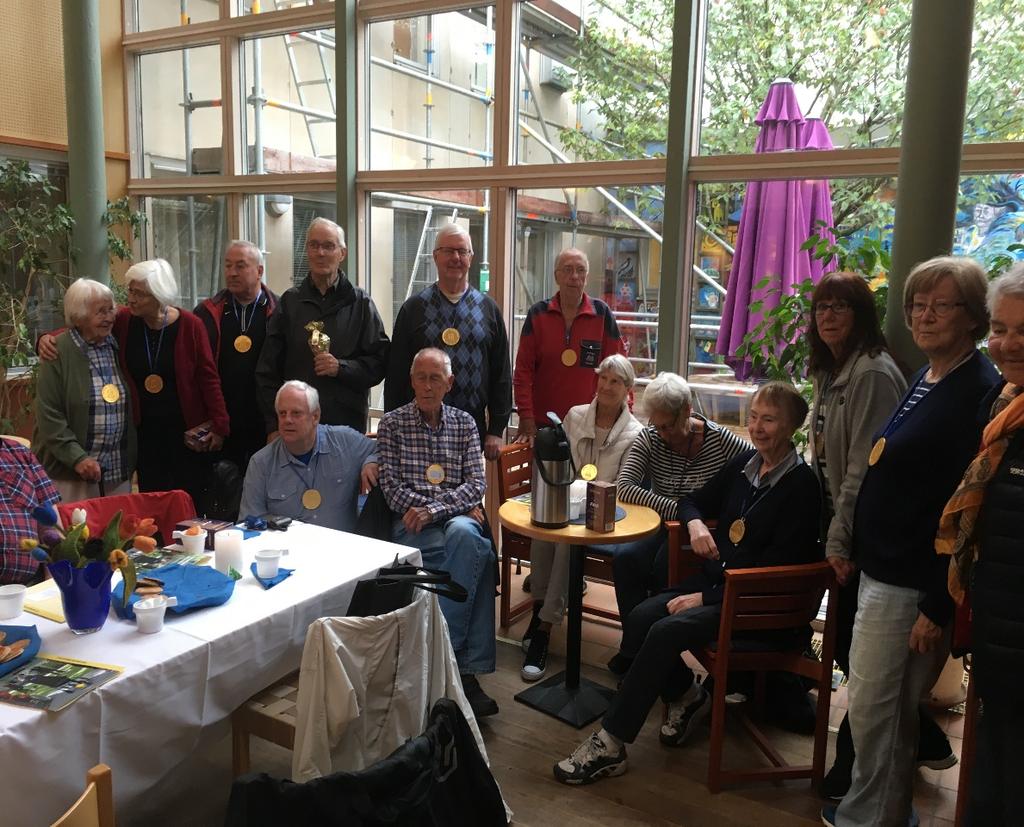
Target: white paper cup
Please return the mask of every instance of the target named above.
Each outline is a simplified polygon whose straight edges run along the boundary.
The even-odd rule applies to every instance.
[[[17,617],[22,614],[27,589],[25,585],[21,584],[11,584],[9,585],[0,586],[0,619],[12,619]]]
[[[204,553],[207,534],[206,530],[201,530],[199,534],[194,535],[190,535],[183,531],[175,531],[172,536],[182,544],[186,553],[198,555]]]
[[[257,576],[263,579],[270,579],[277,576],[279,569],[280,561],[280,557],[287,554],[287,550],[278,550],[260,550],[255,553],[255,557],[257,572]]]
[[[177,605],[177,598],[173,596],[158,595],[153,597],[138,601],[133,607],[139,632],[145,634],[154,634],[159,632],[163,629],[166,608]]]

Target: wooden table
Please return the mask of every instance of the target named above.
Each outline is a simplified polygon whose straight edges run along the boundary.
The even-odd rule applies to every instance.
[[[516,700],[579,728],[583,727],[601,716],[608,707],[614,691],[580,676],[584,547],[591,545],[619,544],[643,538],[656,532],[662,523],[657,512],[644,506],[618,503],[627,515],[615,523],[614,531],[606,533],[592,531],[581,525],[570,525],[556,530],[531,524],[529,505],[509,499],[499,508],[499,520],[506,528],[534,539],[570,544],[570,560],[566,662],[565,670],[515,695]]]

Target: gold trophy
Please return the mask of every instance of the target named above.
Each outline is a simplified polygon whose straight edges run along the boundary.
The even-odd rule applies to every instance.
[[[330,336],[323,332],[324,321],[312,321],[305,325],[304,329],[309,332],[309,345],[314,356],[320,353],[328,353],[331,341]]]

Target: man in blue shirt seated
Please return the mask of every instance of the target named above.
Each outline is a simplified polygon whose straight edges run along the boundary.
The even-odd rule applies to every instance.
[[[284,382],[277,393],[275,403],[279,436],[253,456],[246,472],[239,517],[272,515],[285,516],[341,531],[353,531],[357,518],[357,501],[359,493],[368,491],[377,481],[378,471],[375,442],[348,426],[321,425],[319,396],[316,389],[298,379]]]
[[[495,671],[494,598],[495,572],[491,541],[485,529],[481,503],[485,488],[485,474],[477,425],[470,414],[442,403],[445,395],[454,385],[449,355],[436,348],[424,348],[414,356],[410,373],[414,400],[385,415],[379,424],[380,485],[388,504],[396,516],[393,533],[394,541],[421,549],[424,567],[446,570],[469,593],[466,603],[440,599],[467,698],[477,717],[496,714],[499,707],[484,691],[475,676]]]

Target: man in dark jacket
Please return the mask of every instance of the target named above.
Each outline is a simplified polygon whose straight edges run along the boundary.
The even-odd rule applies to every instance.
[[[266,339],[268,321],[280,299],[261,282],[264,271],[263,255],[256,245],[248,241],[233,241],[226,250],[224,259],[225,289],[197,304],[194,312],[202,321],[209,337],[212,351],[217,364],[231,426],[231,434],[225,441],[222,456],[237,464],[240,474],[244,475],[250,457],[266,445],[266,428],[262,417],[253,413],[259,411],[260,397],[255,377],[256,367]]]
[[[362,433],[366,431],[369,390],[384,379],[390,343],[379,314],[369,294],[351,284],[340,267],[347,254],[343,231],[336,223],[324,218],[315,218],[307,234],[306,247],[309,275],[298,287],[289,288],[282,296],[278,308],[269,320],[266,340],[256,371],[266,429],[272,437],[276,436],[275,395],[282,382],[292,379],[305,381],[319,391],[323,424],[349,426]],[[322,335],[321,346],[315,352],[310,339]]]

